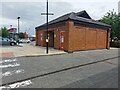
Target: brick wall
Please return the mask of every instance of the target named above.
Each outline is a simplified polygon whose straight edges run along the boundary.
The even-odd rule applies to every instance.
[[[69,44],[68,48],[69,46],[68,50],[84,50],[93,49],[97,49],[106,48],[107,44],[107,39],[108,41],[109,35],[107,38],[107,30],[98,29],[94,28],[85,27],[81,26],[74,26],[74,24],[71,20],[69,23],[70,27],[69,28]],[[108,42],[109,44],[109,41]]]
[[[42,30],[37,30],[36,33],[36,45],[43,46],[45,46],[46,45],[45,40],[46,35],[44,31]]]
[[[60,33],[61,31],[65,31],[65,39],[64,50],[68,49],[67,48],[67,44],[68,46],[67,41],[68,43],[67,37],[68,39],[67,34],[66,30],[67,32],[67,27],[65,26],[60,26],[62,27],[58,27],[50,28],[48,29],[49,33],[50,37],[49,38],[49,45],[50,47],[52,43],[51,40],[52,42],[51,38],[51,34],[50,33],[54,33],[54,48],[59,49],[60,49]],[[45,46],[46,46],[45,37],[46,39],[46,34],[45,30],[38,29],[38,31],[36,31],[36,37],[37,41],[36,39],[36,45]],[[41,36],[43,39],[43,41],[41,41]],[[42,37],[41,34],[41,33],[43,33]]]
[[[61,31],[65,31],[65,35],[64,42],[65,40],[64,46],[64,50],[68,51],[69,50],[82,50],[95,49],[108,48],[109,50],[109,42],[110,34],[110,30],[105,30],[93,28],[91,28],[83,26],[74,26],[74,22],[70,21],[67,21],[65,25],[66,26],[62,26],[51,28],[49,28],[49,32],[55,33],[54,34],[54,48],[59,49],[60,49],[60,33]],[[37,32],[36,30],[36,45],[46,46],[45,37],[46,39],[46,34],[45,30],[40,30],[40,28]],[[49,46],[51,46],[52,40],[49,40]],[[42,32],[42,36],[41,35]],[[49,39],[51,39],[50,37]],[[42,41],[41,39],[42,38]]]

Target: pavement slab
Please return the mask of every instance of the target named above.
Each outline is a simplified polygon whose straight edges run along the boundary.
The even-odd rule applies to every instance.
[[[37,46],[33,45],[26,43],[28,44],[23,43],[15,46],[4,46],[0,47],[1,52],[0,53],[0,57],[16,57],[31,56],[37,56],[50,55],[63,54],[67,53],[61,50],[54,49],[50,47],[49,48],[49,54],[46,54],[46,47]]]

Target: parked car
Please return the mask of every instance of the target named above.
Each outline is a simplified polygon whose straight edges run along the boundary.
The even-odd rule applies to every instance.
[[[12,39],[4,38],[0,37],[0,45],[11,45],[12,46],[17,45],[17,42],[16,41]]]
[[[28,39],[19,39],[19,43],[29,43],[32,42]]]

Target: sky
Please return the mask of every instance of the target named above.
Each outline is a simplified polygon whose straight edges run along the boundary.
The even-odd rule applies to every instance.
[[[0,27],[5,27],[10,28],[10,26],[11,24],[13,28],[17,28],[17,18],[19,15],[20,19],[20,31],[22,32],[26,32],[30,35],[34,35],[35,33],[35,27],[36,27],[45,23],[46,21],[46,16],[40,14],[46,12],[46,0],[1,0],[0,3],[0,21],[3,21],[1,22],[0,23]],[[104,16],[109,10],[113,10],[118,13],[118,1],[120,1],[120,0],[86,0],[49,0],[49,11],[50,13],[54,13],[54,15],[49,16],[49,21],[54,19],[62,15],[72,12],[78,12],[84,10],[86,10],[91,17],[95,20],[98,20]]]

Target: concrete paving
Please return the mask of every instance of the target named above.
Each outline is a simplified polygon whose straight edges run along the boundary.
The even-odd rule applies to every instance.
[[[0,57],[14,57],[29,56],[37,56],[41,55],[39,56],[46,55],[51,55],[58,54],[62,54],[67,53],[61,50],[54,49],[50,47],[49,48],[49,54],[46,54],[46,47],[36,46],[33,44],[21,43],[23,44],[19,44],[18,46],[6,46],[0,47],[0,50],[3,52],[0,53]]]

